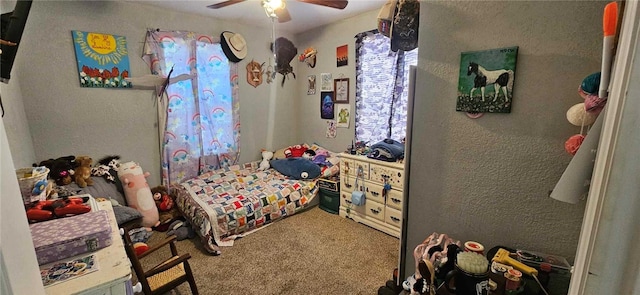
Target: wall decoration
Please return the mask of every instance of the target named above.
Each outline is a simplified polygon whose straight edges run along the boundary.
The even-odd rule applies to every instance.
[[[461,53],[461,61],[458,86],[458,95],[456,107],[457,111],[477,113],[510,113],[513,97],[513,89],[516,66],[518,47],[511,47],[481,51],[465,52]]]
[[[316,93],[316,76],[314,75],[309,75],[307,78],[307,95],[312,95]]]
[[[74,45],[81,87],[102,88],[131,88],[131,84],[123,79],[130,76],[130,70],[126,39],[124,36],[78,31],[72,31],[72,37]]]
[[[316,57],[317,51],[316,49],[312,47],[308,47],[299,57],[299,61],[302,62],[306,63],[310,68],[315,68],[316,62]]]
[[[335,138],[337,134],[336,121],[332,120],[328,120],[327,123],[326,137],[329,138]]]
[[[334,102],[337,103],[349,103],[349,78],[341,78],[337,79],[334,79]]]
[[[328,91],[326,92],[321,92],[320,108],[321,116],[322,119],[334,119],[334,111],[333,92]]]
[[[253,61],[255,60],[250,60],[252,61],[248,63],[246,67],[247,73],[247,83],[255,88],[261,84],[262,84],[263,80],[263,75],[264,71],[262,68],[265,63],[260,64],[260,63]]]
[[[276,56],[276,72],[282,74],[283,76],[281,83],[281,86],[284,86],[285,79],[288,77],[288,74],[292,74],[292,75],[295,80],[295,73],[293,72],[293,68],[290,63],[297,55],[297,47],[288,39],[284,37],[280,37],[275,40],[275,45],[274,47],[273,42],[271,47]]]
[[[341,105],[337,107],[336,107],[337,127],[340,128],[347,128],[349,127],[350,119],[350,106],[348,105]]]
[[[332,74],[330,73],[321,73],[321,91],[333,91],[333,85]]]
[[[348,65],[348,45],[343,45],[336,48],[336,57],[337,67],[345,66]]]

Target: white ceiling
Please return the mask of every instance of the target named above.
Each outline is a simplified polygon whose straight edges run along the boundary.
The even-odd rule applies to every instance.
[[[302,32],[330,23],[357,15],[367,11],[378,9],[382,7],[386,0],[350,0],[346,8],[342,10],[311,4],[299,2],[295,0],[285,0],[287,8],[291,16],[292,20],[285,23],[279,23],[276,25],[278,30],[283,30],[294,33]],[[249,0],[218,9],[211,9],[206,6],[226,1],[224,0],[199,0],[173,1],[161,0],[159,1],[140,1],[139,3],[161,7],[168,9],[207,16],[219,19],[257,26],[271,26],[271,22],[262,8],[260,0]]]

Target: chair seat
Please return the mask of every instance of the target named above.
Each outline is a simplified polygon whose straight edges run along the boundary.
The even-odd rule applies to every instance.
[[[149,285],[150,289],[153,291],[165,285],[169,282],[173,281],[181,277],[186,276],[186,273],[184,269],[183,263],[180,263],[172,268],[147,278]]]

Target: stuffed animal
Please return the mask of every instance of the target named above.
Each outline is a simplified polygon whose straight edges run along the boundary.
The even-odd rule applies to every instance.
[[[169,226],[169,230],[167,231],[167,235],[175,235],[178,241],[195,237],[195,233],[194,231],[189,224],[185,221],[180,220],[176,220]]]
[[[169,193],[165,186],[158,186],[151,189],[151,190],[155,204],[158,209],[159,213],[159,223],[164,224],[169,222],[173,220],[180,215],[175,205],[174,198]],[[157,225],[155,229],[162,231],[167,231],[159,229]]]
[[[34,167],[44,166],[50,169],[49,178],[55,180],[56,184],[61,186],[69,184],[73,181],[72,176],[74,173],[74,169],[76,165],[76,156],[66,156],[55,159],[51,159],[40,162],[40,164],[34,164]]]
[[[296,157],[302,157],[304,153],[308,148],[309,147],[305,144],[306,145],[297,145],[291,146],[284,150],[285,155],[287,158]]]
[[[80,165],[75,169],[74,179],[78,186],[83,188],[89,185],[93,185],[93,181],[91,178],[92,159],[87,156],[80,156],[76,158],[76,162]]]
[[[262,154],[262,158],[263,158],[259,165],[258,171],[263,171],[269,169],[270,167],[269,161],[273,158],[274,154],[273,152],[265,150],[263,150],[261,154]]]
[[[121,164],[118,168],[117,173],[119,178],[123,184],[123,187],[127,204],[131,207],[136,209],[143,215],[142,226],[148,227],[152,227],[159,224],[159,217],[158,210],[156,206],[150,189],[146,179],[150,174],[143,171],[139,164],[132,162],[127,162]]]
[[[315,155],[316,157],[316,153],[315,151],[311,149],[307,149],[303,154],[302,157],[309,160],[312,160]]]

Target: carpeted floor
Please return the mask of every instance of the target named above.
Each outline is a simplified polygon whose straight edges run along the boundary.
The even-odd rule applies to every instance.
[[[398,265],[399,239],[350,220],[325,212],[317,206],[304,212],[286,218],[236,241],[234,247],[223,247],[221,256],[211,256],[205,253],[198,238],[176,242],[180,253],[191,253],[190,262],[200,294],[237,294],[241,295],[296,294],[318,295],[333,294],[376,294],[378,288],[391,278],[393,269]],[[163,258],[159,255],[168,255],[168,251],[159,251],[143,259],[143,263],[148,267],[155,265]],[[147,243],[150,245],[167,237],[165,233],[155,232]],[[190,294],[187,283],[169,294]]]

